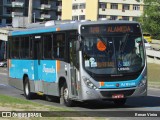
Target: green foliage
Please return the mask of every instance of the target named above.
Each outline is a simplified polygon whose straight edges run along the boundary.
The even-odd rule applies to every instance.
[[[45,110],[56,111],[70,111],[73,109],[61,107],[52,106],[44,105],[40,103],[35,103],[37,102],[30,101],[23,99],[13,97],[5,95],[0,94],[0,107],[3,106],[1,107],[6,107],[7,109],[7,107],[17,110],[15,109],[29,110],[27,109],[31,110],[35,110],[36,108],[38,109],[43,108],[44,112]]]
[[[159,25],[160,21],[160,0],[144,0],[144,12],[140,19],[141,24],[142,22],[142,27],[144,32],[147,32],[152,34],[152,36],[160,37],[160,23]]]

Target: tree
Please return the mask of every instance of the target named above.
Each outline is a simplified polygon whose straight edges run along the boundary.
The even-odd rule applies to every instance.
[[[160,33],[160,0],[144,0],[144,12],[140,19],[140,21],[142,24],[143,31],[151,33],[153,35],[159,35]]]

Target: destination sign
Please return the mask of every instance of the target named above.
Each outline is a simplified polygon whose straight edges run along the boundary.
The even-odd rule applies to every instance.
[[[90,33],[100,33],[100,27],[98,26],[94,27],[90,27]]]
[[[121,32],[125,33],[123,32],[132,32],[132,27],[130,26],[124,25],[122,26],[111,26],[107,27],[106,31],[109,33],[113,32],[114,33]]]
[[[102,34],[117,33],[141,33],[140,28],[141,27],[137,24],[106,24],[102,25],[85,25],[82,27],[81,28],[81,33],[84,34]]]

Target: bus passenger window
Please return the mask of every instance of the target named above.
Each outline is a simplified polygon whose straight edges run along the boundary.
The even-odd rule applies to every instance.
[[[65,52],[65,34],[61,33],[57,34],[54,36],[53,45],[54,54],[55,58],[60,58],[60,59],[64,58]]]
[[[47,59],[53,59],[53,54],[52,41],[52,35],[47,35],[45,36],[44,37],[44,43],[43,41],[44,45],[44,58]]]
[[[25,58],[23,59],[28,58],[29,58],[29,37],[22,37],[20,41],[20,58]]]
[[[20,47],[20,43],[19,38],[14,38],[11,43],[11,58],[15,59],[18,58],[19,58]]]

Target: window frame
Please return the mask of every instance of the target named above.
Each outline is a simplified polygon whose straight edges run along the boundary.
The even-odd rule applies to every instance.
[[[118,9],[118,3],[111,3],[111,9],[119,10]]]
[[[47,34],[43,34],[42,37],[42,49],[43,47],[42,52],[42,57],[43,55],[42,59],[48,60],[55,59],[51,57],[53,56],[50,57],[49,59],[49,57],[45,57],[45,46],[44,42],[45,40],[45,36],[52,35],[50,36],[51,38],[51,56],[52,54],[53,55],[53,37],[54,37],[52,33],[45,33]]]
[[[138,11],[140,10],[140,5],[134,4],[133,6],[133,10]]]

